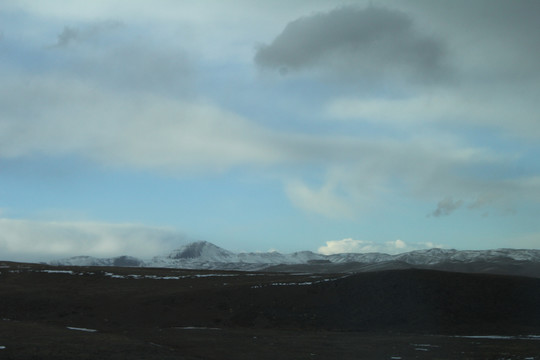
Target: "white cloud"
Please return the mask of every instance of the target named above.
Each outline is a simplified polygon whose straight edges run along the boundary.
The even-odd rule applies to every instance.
[[[142,258],[165,254],[169,251],[185,243],[187,239],[183,235],[172,229],[152,227],[133,224],[116,224],[92,222],[48,222],[0,218],[0,255],[4,260],[25,261],[44,261],[66,257],[82,255],[101,257],[110,257],[124,255],[134,256]]]
[[[374,141],[358,138],[357,140],[343,139],[338,143],[318,140],[318,150],[312,152],[309,161],[319,161],[326,171],[320,185],[316,187],[301,181],[286,181],[286,191],[288,196],[296,206],[307,211],[335,217],[343,216],[354,217],[367,210],[377,207],[379,203],[405,196],[419,200],[436,203],[443,198],[456,198],[465,205],[476,204],[469,209],[494,205],[507,194],[521,197],[519,189],[526,185],[519,183],[512,184],[493,178],[483,179],[474,174],[481,169],[503,169],[512,161],[506,157],[481,148],[468,147],[451,138],[440,138],[436,141],[422,138],[414,141],[396,141],[389,139]],[[301,144],[306,148],[315,147],[318,139],[314,138],[311,144]],[[478,201],[482,199],[489,199],[489,201]]]
[[[286,189],[287,195],[294,205],[306,211],[320,214],[329,217],[336,218],[349,217],[353,215],[353,210],[347,200],[337,195],[331,184],[325,185],[319,189],[313,189],[301,182],[295,181],[287,184]]]
[[[327,241],[325,246],[319,247],[318,252],[326,255],[342,253],[379,253],[394,254],[407,252],[415,250],[425,249],[437,247],[442,247],[442,245],[436,245],[430,242],[426,243],[406,243],[405,241],[398,239],[394,241],[388,241],[383,243],[379,243],[371,241],[361,240],[357,240],[350,238],[345,238],[347,239]]]
[[[395,246],[396,249],[403,249],[407,247],[407,244],[403,241],[399,239],[398,239],[394,242],[390,242],[391,244]]]
[[[447,196],[463,199],[465,206],[480,198],[521,197],[539,187],[537,181],[530,181],[486,179],[475,175],[469,169],[496,168],[501,173],[515,159],[491,150],[467,145],[448,136],[408,140],[322,135],[307,135],[275,131],[207,102],[172,98],[163,95],[138,92],[125,94],[94,83],[61,76],[10,74],[3,72],[5,86],[0,91],[0,157],[16,158],[39,154],[47,156],[74,155],[85,157],[105,166],[128,167],[172,173],[225,171],[235,167],[268,168],[314,166],[323,170],[325,178],[319,188],[306,185],[309,179],[295,176],[303,180],[291,181],[289,176],[284,177],[286,194],[298,208],[332,217],[354,217],[360,209],[365,209],[380,200],[380,196],[403,194],[436,203]]]
[[[536,91],[524,91],[523,85],[521,91],[525,93],[521,96],[517,97],[498,93],[490,94],[490,89],[471,85],[471,87],[458,88],[451,88],[444,91],[431,91],[425,94],[419,94],[401,98],[368,98],[344,97],[331,100],[325,107],[325,112],[329,119],[356,121],[361,121],[408,128],[412,125],[419,126],[433,126],[439,124],[459,124],[465,126],[477,125],[504,131],[515,136],[526,137],[540,137],[540,128],[537,121],[536,110],[536,103],[531,96]],[[512,88],[511,84],[506,87]]]
[[[238,165],[271,163],[282,157],[281,150],[273,146],[274,134],[233,113],[221,109],[211,104],[203,102],[176,100],[144,93],[124,95],[89,83],[73,79],[43,76],[27,77],[24,84],[11,75],[6,81],[0,102],[2,106],[0,122],[0,152],[2,157],[22,157],[37,153],[52,155],[74,153],[93,159],[104,164],[173,170],[187,168],[220,169]],[[33,84],[29,90],[27,83]]]

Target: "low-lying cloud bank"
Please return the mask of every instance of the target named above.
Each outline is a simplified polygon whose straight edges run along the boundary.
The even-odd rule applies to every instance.
[[[112,257],[127,255],[145,259],[158,255],[165,254],[193,240],[173,228],[154,227],[137,224],[117,224],[98,222],[55,222],[0,218],[0,260],[36,262],[52,260],[74,256],[83,255],[98,257]],[[327,255],[339,253],[363,253],[376,252],[394,254],[427,248],[444,247],[433,243],[407,243],[402,240],[389,241],[384,243],[347,238],[340,240],[327,241],[325,246],[319,247],[318,252]]]
[[[325,246],[319,247],[318,252],[327,255],[342,253],[378,253],[395,254],[424,249],[435,248],[440,248],[445,246],[429,242],[425,243],[406,243],[405,241],[398,239],[394,241],[389,241],[382,243],[377,243],[372,241],[358,240],[350,238],[345,238],[347,239],[327,241]]]
[[[100,257],[111,257],[125,255],[146,258],[165,253],[187,242],[187,238],[180,233],[172,229],[146,226],[134,224],[114,224],[95,222],[49,222],[0,218],[0,260],[23,261],[46,261],[66,257],[81,255]]]

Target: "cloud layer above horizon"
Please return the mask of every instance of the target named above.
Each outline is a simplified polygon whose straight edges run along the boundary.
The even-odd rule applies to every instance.
[[[450,247],[511,247],[515,239],[526,238],[530,247],[540,247],[531,236],[540,232],[535,216],[540,209],[540,124],[536,101],[540,95],[540,48],[535,36],[540,30],[536,16],[540,11],[537,1],[455,1],[451,3],[426,1],[297,1],[257,4],[247,1],[176,2],[160,0],[150,5],[142,1],[51,2],[7,1],[0,11],[0,52],[4,55],[0,67],[0,208],[4,217],[32,230],[31,221],[43,221],[41,214],[55,209],[74,221],[115,224],[140,223],[150,227],[168,227],[237,249],[255,250],[273,248],[291,251],[344,245],[330,239],[367,239],[365,244],[355,242],[354,249],[365,245],[383,249],[397,238],[408,244],[440,243]]]
[[[152,227],[135,224],[115,224],[91,222],[61,222],[18,220],[0,218],[0,253],[8,259],[18,261],[48,261],[71,257],[75,254],[100,258],[106,258],[127,255],[147,260],[155,256],[163,256],[180,247],[196,240],[190,238],[171,228],[162,228]],[[317,251],[325,255],[344,253],[381,253],[394,254],[427,248],[442,247],[433,243],[417,244],[408,244],[401,240],[389,241],[382,244],[371,241],[354,240],[349,238],[337,241],[327,241],[325,246],[319,247]]]
[[[155,228],[133,224],[113,224],[90,222],[52,222],[4,219],[0,218],[0,252],[5,258],[21,261],[47,261],[73,256],[73,254],[106,258],[123,255],[135,256],[141,258],[146,258],[164,254],[186,243],[189,239],[173,229],[163,228]]]

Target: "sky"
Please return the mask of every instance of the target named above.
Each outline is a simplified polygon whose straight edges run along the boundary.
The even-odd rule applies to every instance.
[[[0,260],[42,261],[78,255],[102,257],[128,255],[146,258],[164,254],[191,241],[205,240],[232,251],[314,251],[327,254],[343,252],[401,252],[434,247],[462,249],[519,248],[540,249],[540,46],[540,1],[467,0],[349,1],[320,0],[230,1],[117,0],[63,1],[1,0],[0,13]]]

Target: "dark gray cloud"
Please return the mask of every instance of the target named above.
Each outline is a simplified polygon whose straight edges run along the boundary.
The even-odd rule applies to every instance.
[[[355,6],[339,7],[327,13],[320,13],[298,19],[289,23],[282,32],[268,45],[261,46],[256,53],[255,61],[260,67],[274,69],[284,72],[319,67],[333,72],[364,77],[392,77],[397,76],[422,82],[438,81],[445,77],[448,69],[445,63],[445,47],[439,39],[421,34],[415,27],[413,19],[404,12],[372,6],[362,9]]]
[[[92,25],[84,27],[65,26],[62,32],[58,35],[56,43],[51,47],[65,47],[77,43],[89,41],[98,37],[101,33],[109,31],[119,27],[123,24],[117,21],[110,20],[108,21],[104,21],[92,24]]]
[[[476,65],[474,72],[466,73],[476,81],[502,81],[507,82],[513,80],[523,81],[533,77],[536,82],[540,66],[540,43],[537,35],[540,31],[540,22],[537,17],[540,12],[540,1],[532,0],[509,1],[503,0],[479,0],[471,1],[465,0],[445,1],[417,0],[413,2],[401,2],[400,5],[409,6],[410,11],[430,21],[446,36],[460,66]]]
[[[58,36],[58,40],[56,44],[55,45],[59,47],[68,46],[71,42],[78,41],[80,38],[80,31],[76,28],[65,26],[63,30]]]
[[[429,215],[436,217],[451,215],[450,214],[459,208],[463,205],[463,201],[461,200],[455,200],[451,197],[447,197],[439,202],[436,209]]]

